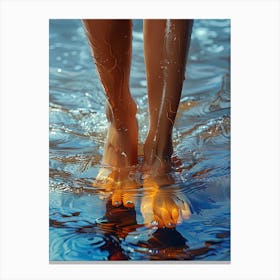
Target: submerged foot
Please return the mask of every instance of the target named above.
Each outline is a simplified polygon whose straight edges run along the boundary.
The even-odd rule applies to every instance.
[[[111,124],[109,128],[103,156],[102,164],[107,167],[101,168],[94,183],[95,186],[101,186],[107,194],[112,194],[112,205],[117,207],[121,205],[130,208],[134,207],[135,203],[135,196],[137,185],[133,175],[133,170],[137,163],[138,135],[138,131],[136,118],[128,121],[121,127],[116,127],[115,125]]]
[[[135,195],[137,191],[138,185],[135,179],[129,177],[129,173],[130,174],[129,170],[110,170],[107,168],[102,168],[99,173],[94,183],[95,186],[101,187],[105,190],[101,193],[101,197],[105,197],[109,195],[109,198],[112,202],[112,206],[118,207],[122,205],[128,208],[133,208],[135,205],[135,199],[136,201]]]
[[[183,194],[178,187],[172,185],[174,182],[169,175],[165,174],[167,175],[156,177],[152,177],[150,176],[144,179],[144,196],[141,203],[141,211],[146,225],[156,226],[160,228],[165,227],[170,228],[174,228],[177,224],[190,217],[191,213],[189,206],[186,199]]]
[[[174,185],[174,180],[170,174],[171,168],[171,161],[170,157],[166,157],[166,158],[154,156],[154,160],[144,164],[144,171],[145,175],[143,187],[144,187],[144,196],[141,203],[141,211],[144,219],[144,223],[148,225],[154,225],[160,228],[165,227],[170,228],[174,228],[178,223],[183,221],[183,219],[188,219],[191,214],[189,206],[186,199],[180,189]]]

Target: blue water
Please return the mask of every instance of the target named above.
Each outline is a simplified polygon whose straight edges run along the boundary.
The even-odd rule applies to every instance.
[[[168,188],[186,197],[193,213],[190,218],[177,225],[176,229],[161,229],[144,227],[139,205],[144,192],[140,189],[137,194],[138,202],[135,209],[112,208],[109,201],[100,199],[100,188],[91,186],[100,167],[106,133],[107,123],[104,110],[105,99],[95,68],[81,22],[77,20],[50,20],[49,83],[50,102],[49,109],[50,130],[49,135],[50,146],[49,153],[50,164],[49,191],[49,214],[50,218],[49,239],[49,260],[54,261],[138,260],[221,260],[226,261],[230,260],[230,20],[195,20],[187,67],[187,78],[183,86],[182,97],[173,133],[174,161],[179,157],[172,173],[176,183]],[[134,20],[133,25],[133,58],[131,70],[131,92],[138,105],[139,141],[140,149],[148,130],[148,114],[143,46],[142,20]]]

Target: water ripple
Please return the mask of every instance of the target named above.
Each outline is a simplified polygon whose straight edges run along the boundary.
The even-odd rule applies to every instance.
[[[50,165],[49,178],[50,200],[50,260],[221,260],[229,260],[230,254],[230,131],[230,20],[224,20],[196,20],[194,24],[189,56],[181,100],[173,133],[174,154],[173,159],[174,167],[170,174],[174,179],[174,184],[165,188],[166,192],[184,196],[191,208],[192,216],[172,230],[144,227],[140,207],[141,200],[145,194],[142,177],[138,173],[134,176],[139,186],[133,190],[136,206],[132,211],[122,207],[114,208],[109,204],[113,190],[108,191],[104,186],[94,186],[93,183],[101,166],[101,162],[107,130],[107,122],[104,109],[105,97],[91,55],[81,22],[76,20],[50,20],[50,103],[49,110],[50,122],[49,131]],[[135,20],[133,24],[133,58],[131,68],[131,92],[138,105],[139,147],[141,152],[149,127],[147,89],[146,76],[144,64],[142,22]],[[138,160],[143,160],[141,153]]]

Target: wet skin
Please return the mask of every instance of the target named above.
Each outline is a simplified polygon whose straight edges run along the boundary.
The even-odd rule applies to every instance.
[[[190,218],[191,212],[187,199],[184,194],[180,191],[179,187],[172,185],[173,180],[172,180],[171,176],[168,182],[166,178],[167,175],[160,177],[149,177],[145,179],[144,184],[144,195],[142,199],[141,208],[141,212],[143,216],[145,225],[149,225],[156,226],[159,228],[174,228],[179,223]]]
[[[141,208],[146,222],[156,221],[159,226],[174,227],[178,220],[181,209],[172,200],[172,196],[163,191],[162,186],[173,183],[173,178],[168,174],[171,170],[171,156],[173,151],[172,142],[172,132],[181,95],[182,88],[185,77],[185,65],[189,47],[192,26],[193,20],[144,20],[144,54],[146,67],[150,125],[149,130],[144,146],[144,163],[142,169],[145,176],[143,187],[148,191],[142,201]],[[136,116],[137,107],[130,93],[129,83],[132,43],[132,20],[83,20],[84,25],[96,66],[106,97],[106,113],[109,123],[109,127],[102,162],[103,167],[99,172],[95,184],[102,185],[108,192],[112,192],[112,206],[118,206],[133,207],[135,203],[133,192],[139,184],[129,176],[131,170],[137,165],[138,131]],[[145,213],[149,213],[148,218]]]

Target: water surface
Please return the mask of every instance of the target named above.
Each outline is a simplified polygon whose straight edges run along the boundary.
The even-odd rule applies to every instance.
[[[139,202],[143,195],[141,189],[137,194],[138,202],[135,209],[114,208],[99,198],[100,188],[91,186],[100,167],[107,126],[104,108],[105,98],[95,68],[81,22],[77,20],[50,20],[50,62],[49,83],[50,103],[49,107],[50,129],[49,135],[50,147],[49,211],[50,219],[50,240],[49,257],[51,261],[146,260],[230,260],[230,20],[196,20],[194,24],[186,75],[181,101],[173,133],[174,160],[178,158],[173,173],[176,182],[169,189],[180,189],[180,193],[186,197],[190,205],[192,213],[191,217],[173,229],[146,228],[143,224]],[[131,92],[138,105],[138,114],[140,150],[148,130],[148,114],[143,47],[142,21],[136,19],[133,23],[133,58],[131,70]]]

